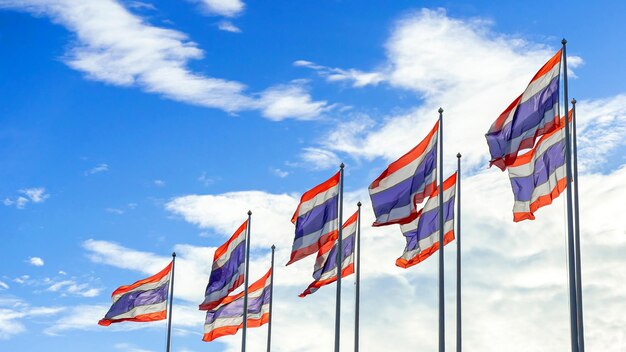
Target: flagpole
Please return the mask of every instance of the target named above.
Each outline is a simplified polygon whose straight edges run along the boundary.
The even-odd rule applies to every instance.
[[[361,204],[360,200],[357,204],[358,208],[357,222],[356,245],[356,277],[355,300],[355,332],[354,351],[357,352],[359,351],[359,340],[360,300],[360,251],[361,219]]]
[[[457,160],[457,216],[456,214],[457,222],[456,232],[457,242],[457,292],[456,296],[457,300],[456,305],[457,315],[456,319],[457,327],[457,341],[456,348],[457,352],[462,352],[462,320],[461,297],[461,225],[461,154],[457,153]]]
[[[578,324],[578,331],[579,351],[584,352],[584,335],[583,312],[582,286],[581,269],[581,250],[580,235],[579,212],[579,191],[578,178],[577,155],[577,137],[576,124],[577,120],[576,113],[576,99],[572,99],[572,108],[573,112],[572,127],[572,135],[573,147],[572,151],[573,163],[574,204],[575,253],[576,275],[576,285]]]
[[[343,255],[342,240],[342,223],[343,188],[344,164],[341,162],[340,169],[339,193],[338,202],[338,233],[337,246],[336,269],[337,273],[336,302],[335,331],[335,345],[334,352],[340,352],[340,323],[341,301],[341,280]]]
[[[439,160],[438,164],[439,172],[439,209],[438,213],[439,223],[439,352],[445,352],[445,316],[444,293],[444,233],[443,202],[443,122],[443,110],[440,106],[439,111]]]
[[[271,341],[272,323],[272,319],[273,297],[273,293],[274,271],[274,263],[275,245],[272,245],[271,250],[272,250],[271,255],[271,267],[270,290],[270,300],[268,324],[268,329],[267,348],[267,352],[271,352]]]
[[[174,282],[175,264],[176,254],[174,251],[172,254],[172,262],[171,277],[170,288],[168,314],[167,334],[166,351],[170,352],[171,344],[171,326],[172,308],[174,292]]]
[[[567,235],[568,241],[567,245],[568,263],[569,296],[570,316],[571,348],[573,352],[579,352],[578,345],[577,309],[576,286],[575,263],[573,225],[572,202],[572,189],[571,185],[572,177],[571,150],[568,112],[569,112],[567,69],[566,40],[562,39],[562,54],[564,82],[565,122],[565,130],[566,146],[565,150],[566,162],[566,181],[567,203]]]
[[[246,352],[246,342],[247,324],[248,302],[248,290],[249,262],[250,240],[251,218],[252,213],[249,209],[248,214],[247,228],[246,235],[246,248],[245,261],[244,294],[243,320],[242,339],[242,352]]]

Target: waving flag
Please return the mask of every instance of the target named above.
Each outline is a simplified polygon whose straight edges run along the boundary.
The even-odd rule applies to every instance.
[[[340,174],[338,171],[334,176],[303,194],[299,204],[291,220],[295,225],[295,236],[290,260],[287,265],[292,263],[318,251],[321,246],[328,241],[337,237],[338,221],[338,199]]]
[[[396,260],[396,265],[403,268],[407,268],[423,261],[439,249],[439,221],[438,217],[439,211],[439,187],[432,194],[424,206],[414,217],[410,222],[401,226],[401,230],[406,239],[407,243],[403,255]],[[455,173],[444,181],[443,203],[444,225],[444,245],[450,243],[454,238],[454,209],[456,178],[457,174]]]
[[[437,122],[426,138],[410,151],[394,162],[369,186],[369,192],[376,219],[373,226],[381,226],[406,222],[416,211],[415,205],[421,203],[433,190],[436,186],[437,144],[439,122]]]
[[[315,292],[321,287],[332,283],[337,280],[337,238],[332,241],[330,241],[320,248],[314,268],[313,277],[315,281],[309,285],[305,291],[298,296],[304,297]],[[355,212],[344,224],[342,228],[342,248],[343,246],[342,257],[343,261],[342,268],[342,278],[354,273],[354,252],[357,224],[358,212]]]
[[[219,306],[207,313],[205,321],[204,330],[203,341],[209,342],[217,338],[227,335],[234,335],[243,326],[244,292],[235,295],[226,297]],[[271,292],[270,288],[272,271],[271,268],[264,276],[254,283],[248,289],[248,302],[247,327],[258,327],[268,322],[269,318],[269,313]]]
[[[534,147],[536,138],[551,131],[559,125],[558,107],[559,97],[559,83],[561,56],[560,49],[535,75],[524,92],[497,118],[490,128],[486,136],[491,156],[490,165],[495,165],[504,171],[510,165],[515,162],[518,154],[521,150]]]
[[[534,213],[541,207],[551,204],[553,199],[557,198],[566,186],[565,139],[564,120],[560,127],[552,132],[543,136],[532,150],[518,157],[514,164],[508,168],[515,201],[513,210],[514,214],[514,221],[517,222],[528,219],[535,220]]]
[[[125,321],[144,322],[148,322],[162,320],[166,319],[166,310],[171,273],[172,263],[155,275],[139,281],[127,286],[121,286],[112,293],[112,298],[113,304],[103,319],[98,322],[99,325],[108,326],[113,323],[117,323]]]
[[[200,310],[210,310],[219,305],[222,300],[231,292],[244,283],[245,257],[245,249],[247,234],[247,229],[248,221],[246,220],[236,231],[227,242],[222,245],[215,251],[212,269],[207,287],[205,293],[205,298],[202,304],[198,305]]]

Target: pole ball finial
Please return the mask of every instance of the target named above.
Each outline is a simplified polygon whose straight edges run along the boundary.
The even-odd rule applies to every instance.
[[[172,257],[176,257],[176,252],[173,252],[172,255]]]
[[[457,158],[461,158],[462,154],[461,156],[461,153],[457,153]]]
[[[444,110],[440,107],[438,110],[439,113],[442,114]]]
[[[564,37],[561,42],[563,45],[567,44],[567,41]]]
[[[253,214],[252,213],[250,209],[247,213],[249,216]]]
[[[577,102],[575,98],[574,97],[571,101],[572,104],[576,104],[576,102]]]
[[[357,204],[358,207],[361,207],[362,205],[363,204],[359,201]]]

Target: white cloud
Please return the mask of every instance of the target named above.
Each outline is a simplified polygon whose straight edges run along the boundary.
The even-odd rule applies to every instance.
[[[124,214],[124,211],[120,209],[116,208],[106,208],[105,210],[106,212],[118,215],[120,215]]]
[[[296,60],[293,64],[298,67],[306,67],[314,70],[321,76],[330,82],[335,82],[346,81],[351,82],[353,87],[362,87],[370,85],[377,85],[386,79],[385,75],[380,72],[365,72],[355,69],[347,69],[333,68],[320,65],[304,60]]]
[[[191,61],[203,58],[204,53],[186,34],[176,30],[153,26],[141,17],[132,13],[117,0],[96,0],[78,3],[72,0],[0,0],[0,7],[26,11],[39,16],[45,15],[75,34],[76,38],[63,57],[64,62],[74,69],[85,73],[87,78],[117,86],[134,87],[178,101],[200,106],[220,109],[230,113],[246,110],[261,110],[263,115],[272,120],[281,120],[286,118],[311,119],[321,112],[327,103],[314,101],[302,87],[284,86],[272,87],[260,93],[260,98],[245,93],[246,86],[239,82],[212,77],[192,71],[188,66]],[[244,6],[240,0],[205,0],[201,2],[210,13],[233,16],[241,12]]]
[[[90,287],[90,285],[86,283],[79,284],[74,280],[62,280],[64,281],[52,282],[51,281],[51,285],[47,288],[47,291],[54,292],[62,292],[67,295],[67,294],[76,296],[87,297],[95,297],[99,295],[102,289]]]
[[[317,117],[331,108],[326,101],[313,101],[311,97],[301,84],[293,83],[294,84],[280,85],[271,87],[261,93],[260,104],[263,116],[271,120],[278,121],[292,117],[303,120],[309,120]]]
[[[44,262],[42,258],[38,257],[30,257],[28,260],[29,263],[34,266],[44,266]]]
[[[282,170],[278,168],[270,168],[270,172],[276,176],[280,178],[284,178],[288,176],[290,172]]]
[[[240,33],[241,31],[241,29],[233,24],[232,22],[228,21],[219,21],[217,25],[220,30],[229,32],[234,33]]]
[[[339,156],[333,152],[328,150],[317,148],[309,147],[304,149],[300,156],[302,162],[301,166],[312,169],[317,170],[333,169],[332,168],[338,169],[341,162]]]
[[[1,289],[5,289],[6,290],[10,288],[9,285],[4,282],[0,281],[0,287]]]
[[[105,172],[109,170],[109,168],[108,164],[104,163],[100,163],[94,167],[84,172],[84,175],[87,176],[99,173]]]
[[[165,181],[158,179],[156,180],[153,181],[153,182],[156,187],[165,187],[166,183]]]
[[[23,189],[19,191],[19,192],[26,195],[33,203],[40,203],[45,201],[50,195],[45,193],[45,188],[41,187],[35,187],[37,188],[33,188]]]
[[[13,336],[27,331],[27,329],[23,322],[34,317],[45,317],[57,314],[64,309],[61,307],[33,307],[21,300],[14,298],[0,297],[0,340],[5,340],[10,338]]]
[[[25,284],[30,277],[29,275],[23,275],[19,277],[18,277],[12,280],[15,282],[21,284]]]
[[[203,9],[210,15],[218,15],[228,17],[233,17],[240,14],[244,10],[245,4],[240,0],[193,0],[193,1],[201,4]]]

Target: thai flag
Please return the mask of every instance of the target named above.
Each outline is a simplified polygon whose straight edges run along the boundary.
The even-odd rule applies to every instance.
[[[548,133],[559,125],[559,89],[560,67],[562,53],[560,49],[535,75],[525,90],[496,120],[492,125],[486,135],[487,142],[491,155],[490,166],[495,165],[504,171],[509,166],[514,163],[519,152],[524,149],[528,149],[533,147],[537,138],[542,135]]]
[[[526,219],[535,220],[534,213],[541,207],[551,204],[553,200],[559,196],[566,186],[566,167],[565,150],[566,144],[565,139],[564,120],[559,128],[541,137],[536,146],[530,151],[518,157],[515,162],[508,170],[515,201],[513,210],[515,223]]]
[[[292,263],[318,251],[321,246],[328,241],[337,237],[338,221],[338,201],[340,174],[338,171],[334,176],[303,194],[299,204],[291,220],[295,225],[295,236],[292,248],[291,257],[287,265]]]
[[[203,341],[209,342],[217,338],[227,335],[234,335],[237,331],[243,327],[244,292],[235,295],[226,297],[219,306],[212,310],[207,312],[204,329]],[[250,286],[248,290],[248,299],[247,328],[258,327],[268,322],[270,318],[271,278],[272,270],[270,269],[264,276]]]
[[[127,286],[121,286],[112,293],[112,298],[113,304],[103,319],[98,322],[99,325],[108,326],[113,323],[117,323],[125,321],[144,322],[148,322],[162,320],[166,319],[166,311],[170,279],[171,275],[172,263],[155,275],[139,281]]]
[[[210,310],[219,305],[222,300],[230,293],[244,283],[245,260],[245,251],[248,221],[246,220],[236,231],[227,242],[220,246],[215,252],[212,268],[203,303],[199,305],[199,310]]]
[[[433,190],[436,186],[437,144],[439,123],[437,122],[426,138],[410,151],[394,162],[369,186],[369,192],[376,219],[373,226],[381,226],[406,222],[416,211],[415,205],[421,203]]]
[[[401,226],[401,230],[406,239],[407,243],[404,252],[401,257],[396,260],[396,265],[403,268],[407,268],[423,261],[439,249],[439,199],[440,193],[438,187],[432,194],[424,206],[414,217],[410,222]],[[444,181],[443,203],[444,231],[444,245],[450,243],[454,238],[454,210],[456,178],[456,173]]]
[[[337,239],[336,239],[325,244],[319,251],[314,268],[313,277],[315,281],[309,285],[305,291],[298,296],[304,297],[315,292],[321,287],[332,283],[337,280]],[[342,261],[343,261],[341,274],[342,278],[354,273],[354,253],[358,212],[356,212],[343,224],[342,231]]]

